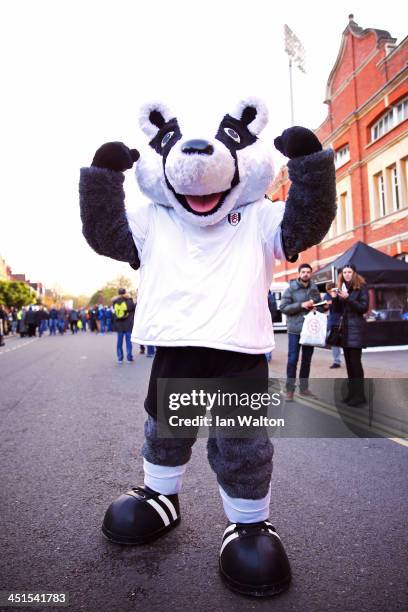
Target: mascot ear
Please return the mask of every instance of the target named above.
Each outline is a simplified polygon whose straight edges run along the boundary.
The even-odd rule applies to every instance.
[[[252,97],[241,100],[230,115],[245,125],[252,134],[256,136],[259,135],[266,125],[268,121],[268,110],[266,104],[258,98]]]
[[[151,102],[144,105],[141,109],[139,119],[139,124],[142,130],[149,138],[153,139],[161,128],[165,126],[170,120],[175,118],[175,116],[167,106],[159,102]]]

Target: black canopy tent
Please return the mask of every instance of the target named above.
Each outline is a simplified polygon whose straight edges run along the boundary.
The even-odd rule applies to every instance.
[[[343,254],[316,272],[313,276],[313,280],[323,290],[326,282],[335,281],[339,270],[348,263],[354,264],[358,273],[365,278],[370,292],[370,304],[373,311],[368,318],[367,333],[367,346],[408,345],[408,320],[404,320],[403,315],[408,311],[408,263],[389,256],[360,241],[358,241]],[[399,307],[395,308],[392,305],[393,298]],[[377,304],[381,307],[376,311]]]
[[[408,263],[391,257],[360,241],[358,241],[343,254],[336,259],[331,263],[320,269],[313,276],[313,280],[318,284],[327,282],[336,278],[336,271],[342,268],[345,264],[350,263],[354,264],[358,273],[364,277],[368,285],[375,285],[396,284],[401,285],[408,284]],[[333,271],[335,275],[333,278]]]

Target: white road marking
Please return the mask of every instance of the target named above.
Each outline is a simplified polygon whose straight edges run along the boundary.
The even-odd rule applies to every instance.
[[[11,352],[12,351],[17,350],[32,343],[33,342],[39,339],[40,338],[34,338],[30,340],[11,348],[8,348],[2,351],[0,351],[0,355]]]
[[[397,438],[390,438],[388,439],[394,442],[403,446],[408,447],[408,441],[407,439]]]
[[[393,430],[390,428],[384,428],[380,426],[375,426],[367,427],[364,421],[356,415],[355,416],[350,414],[340,416],[340,414],[329,404],[320,400],[314,399],[309,399],[301,398],[296,394],[296,401],[301,404],[303,404],[313,409],[326,414],[344,422],[347,422],[356,425],[362,429],[371,432],[377,433],[382,437],[398,444],[408,447],[408,440],[397,437],[391,437]]]

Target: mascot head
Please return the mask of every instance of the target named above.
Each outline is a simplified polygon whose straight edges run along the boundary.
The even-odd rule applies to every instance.
[[[175,209],[178,214],[191,223],[202,226],[215,224],[234,209],[263,197],[273,177],[272,155],[258,137],[268,120],[267,107],[257,98],[249,98],[239,103],[233,112],[224,116],[219,124],[205,131],[198,122],[196,129],[185,130],[171,111],[161,103],[149,103],[141,109],[140,126],[149,139],[149,146],[136,165],[136,175],[141,191],[155,202]]]

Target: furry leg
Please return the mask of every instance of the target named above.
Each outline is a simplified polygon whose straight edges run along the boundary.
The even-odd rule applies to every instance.
[[[209,438],[207,447],[209,463],[216,474],[218,482],[227,495],[233,498],[242,498],[248,500],[258,500],[265,497],[269,492],[272,470],[273,446],[265,431],[264,435],[251,439],[224,438],[220,436]]]
[[[188,463],[192,453],[192,447],[195,442],[195,438],[188,439],[180,438],[159,438],[157,431],[157,422],[152,416],[148,415],[145,425],[145,442],[142,449],[142,455],[146,461],[157,466],[174,467],[178,468]]]

